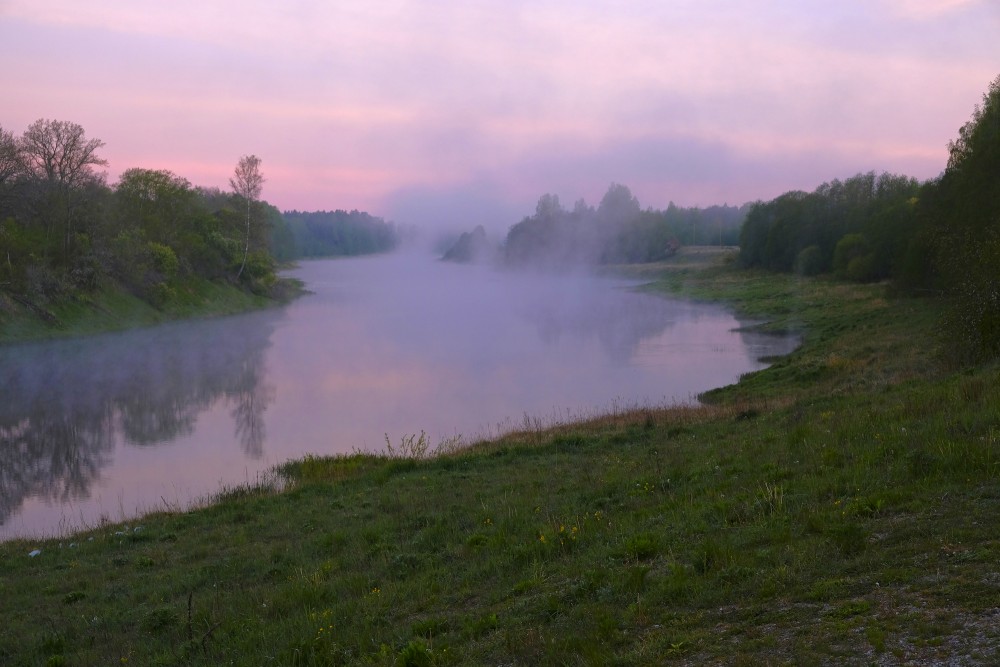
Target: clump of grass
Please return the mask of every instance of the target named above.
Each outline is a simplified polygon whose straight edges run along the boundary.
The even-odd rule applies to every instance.
[[[428,455],[430,448],[429,440],[425,432],[421,431],[419,435],[411,434],[402,436],[398,445],[393,444],[388,434],[385,434],[385,455],[391,459],[423,459]]]

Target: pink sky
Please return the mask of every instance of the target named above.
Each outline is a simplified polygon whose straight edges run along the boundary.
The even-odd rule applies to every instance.
[[[282,209],[361,209],[399,222],[466,227],[482,222],[502,230],[532,211],[540,194],[556,193],[567,207],[580,197],[595,205],[612,181],[627,184],[645,206],[739,204],[874,169],[932,179],[945,168],[948,144],[1000,70],[1000,4],[993,0],[673,0],[621,2],[586,0],[290,1],[240,0],[0,0],[0,126],[19,134],[38,117],[73,121],[104,142],[110,183],[127,167],[168,169],[198,185],[225,187],[239,156],[253,152],[263,159],[264,198]]]

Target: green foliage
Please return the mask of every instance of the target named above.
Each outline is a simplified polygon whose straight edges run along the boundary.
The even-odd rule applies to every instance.
[[[851,233],[842,237],[835,247],[833,259],[833,268],[838,276],[856,282],[869,282],[879,277],[876,271],[876,259],[874,251],[865,235],[860,233]]]
[[[162,274],[168,279],[176,276],[179,269],[179,262],[176,255],[171,247],[150,241],[147,245],[147,250],[152,269]]]
[[[981,105],[975,107],[971,120],[960,129],[958,138],[950,145],[950,155],[947,169],[928,197],[924,211],[935,252],[934,265],[939,277],[938,285],[948,294],[951,308],[943,323],[943,338],[949,342],[949,350],[955,359],[964,363],[1000,357],[1000,218],[1000,81],[999,77],[991,83]]]
[[[750,210],[740,236],[740,263],[746,267],[814,275],[833,269],[841,276],[860,282],[878,280],[889,277],[905,253],[909,240],[920,229],[913,203],[921,188],[915,180],[902,176],[870,172],[823,184],[811,193],[796,191],[786,193],[769,202],[758,202]],[[838,255],[837,247],[845,238],[849,239]],[[863,258],[849,270],[851,260]]]
[[[252,292],[264,295],[269,294],[276,282],[276,269],[275,260],[265,251],[257,251],[248,255],[244,269],[241,276],[241,280],[248,285]]]
[[[810,276],[818,275],[823,272],[824,266],[822,252],[818,245],[811,245],[800,251],[796,258],[794,265],[793,270],[797,275]]]
[[[25,304],[27,312],[44,317],[50,304],[83,300],[106,285],[117,286],[159,309],[170,309],[183,295],[185,284],[203,279],[235,284],[253,294],[270,295],[277,287],[275,251],[284,259],[303,255],[294,250],[295,235],[278,210],[264,202],[247,200],[215,189],[197,188],[170,171],[138,168],[126,169],[112,188],[92,168],[105,163],[96,153],[104,143],[84,137],[83,129],[73,123],[41,120],[32,125],[20,140],[4,130],[0,138],[0,291]],[[395,236],[392,226],[353,211],[348,229],[349,252],[367,252],[389,247]],[[77,166],[68,170],[64,156],[74,157]]]
[[[367,213],[356,211],[347,212],[342,210],[331,211],[301,212],[292,210],[271,219],[271,240],[275,257],[279,262],[306,257],[345,256],[368,254],[391,251],[398,243],[398,235],[394,225]]]
[[[431,652],[425,643],[419,639],[412,639],[400,652],[397,663],[400,667],[432,667],[434,663],[433,657]]]
[[[534,216],[527,217],[510,229],[504,243],[504,260],[508,265],[560,267],[594,264],[636,263],[661,261],[673,256],[682,245],[712,245],[735,244],[747,209],[725,206],[686,209],[670,204],[666,210],[641,209],[639,202],[625,185],[612,183],[596,210],[580,199],[570,211],[562,207],[557,196],[546,194],[539,199]]]

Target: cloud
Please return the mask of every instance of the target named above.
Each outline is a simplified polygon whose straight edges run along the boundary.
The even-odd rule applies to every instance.
[[[507,226],[532,210],[539,194],[554,190],[566,201],[600,198],[610,181],[625,182],[653,206],[659,196],[706,204],[760,196],[844,175],[843,169],[888,169],[926,178],[943,168],[946,146],[982,95],[1000,61],[996,6],[986,1],[856,0],[822,4],[783,0],[754,3],[702,0],[631,4],[626,12],[612,0],[553,0],[497,2],[294,2],[178,0],[170,5],[119,0],[8,0],[1,7],[6,86],[19,92],[5,107],[4,127],[19,130],[41,116],[73,120],[106,142],[112,173],[133,166],[168,168],[198,184],[223,186],[239,154],[259,154],[269,175],[265,196],[282,208],[362,208],[386,217],[458,222],[480,208]]]
[[[979,5],[983,4],[984,0],[882,0],[892,11],[901,16],[923,20],[933,19],[943,15],[964,10]]]
[[[437,231],[460,232],[469,231],[478,224],[501,236],[512,226],[534,210],[534,200],[528,201],[511,192],[500,189],[495,181],[485,182],[462,182],[445,186],[424,185],[404,187],[389,193],[379,204],[386,217],[397,222]]]

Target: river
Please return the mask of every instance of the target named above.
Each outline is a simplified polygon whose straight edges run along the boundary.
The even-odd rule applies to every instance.
[[[699,392],[734,382],[741,374],[764,367],[760,357],[788,353],[798,341],[740,329],[746,325],[725,308],[637,293],[630,281],[584,275],[547,275],[443,263],[414,253],[306,262],[288,273],[303,280],[311,293],[283,307],[226,318],[179,322],[152,328],[63,341],[0,347],[0,538],[50,536],[159,509],[183,509],[224,487],[255,481],[275,465],[295,457],[382,450],[387,437],[396,445],[405,437],[426,433],[430,443],[495,435],[526,423],[566,421],[619,407],[693,402]]]

